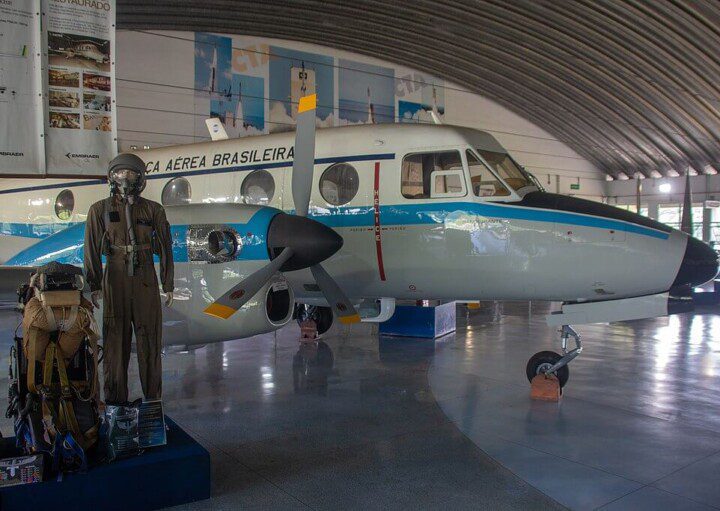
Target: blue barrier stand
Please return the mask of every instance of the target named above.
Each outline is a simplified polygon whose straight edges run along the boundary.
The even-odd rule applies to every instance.
[[[86,474],[66,474],[61,481],[53,481],[0,488],[0,511],[10,511],[52,509],[61,509],[65,511],[94,511],[99,510],[116,511],[146,511],[184,504],[210,498],[211,487],[210,455],[205,449],[170,419],[166,417],[167,430],[167,445],[148,449],[140,455],[91,468]]]
[[[383,335],[434,339],[440,337],[456,330],[456,306],[455,302],[426,307],[420,306],[396,306],[393,316],[387,321],[379,324],[379,333]]]

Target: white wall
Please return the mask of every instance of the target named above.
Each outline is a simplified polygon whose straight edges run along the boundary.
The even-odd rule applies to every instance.
[[[202,127],[202,120],[208,113],[195,111],[194,94],[194,34],[187,32],[160,32],[153,34],[130,31],[118,31],[116,40],[119,138],[120,150],[128,150],[132,144],[141,148],[146,145],[153,147],[207,140],[207,134]],[[494,102],[446,82],[444,89],[445,101],[445,123],[471,127],[489,132],[505,146],[517,161],[538,177],[548,191],[577,195],[599,200],[605,193],[605,175],[566,145],[535,125]],[[394,68],[396,76],[407,75],[411,70],[347,52],[300,43],[257,39],[248,37],[242,39],[250,44],[271,44]],[[569,188],[572,183],[580,183],[580,189],[576,191]]]

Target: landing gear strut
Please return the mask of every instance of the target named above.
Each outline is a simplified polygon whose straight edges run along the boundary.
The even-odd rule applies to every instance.
[[[532,356],[528,362],[526,369],[526,374],[529,381],[539,374],[551,375],[555,375],[558,379],[561,388],[565,386],[569,378],[569,372],[568,363],[577,357],[582,351],[582,347],[580,335],[569,325],[563,325],[561,331],[562,355],[551,351],[545,351],[539,352]],[[568,340],[571,336],[574,339],[576,347],[570,351],[567,350]]]
[[[310,319],[314,320],[317,326],[317,331],[318,335],[322,335],[329,330],[333,323],[334,316],[331,308],[329,307],[314,306],[305,304],[296,304],[295,312],[294,316],[299,324],[306,320]]]

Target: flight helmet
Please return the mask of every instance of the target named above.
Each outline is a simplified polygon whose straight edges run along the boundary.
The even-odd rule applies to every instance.
[[[109,162],[108,169],[108,182],[110,186],[111,193],[123,196],[139,196],[146,186],[145,163],[141,158],[136,155],[128,153],[121,153]]]

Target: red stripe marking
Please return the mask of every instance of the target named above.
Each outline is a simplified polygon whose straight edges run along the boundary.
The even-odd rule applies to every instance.
[[[380,199],[379,195],[380,167],[380,162],[375,162],[374,185],[374,198],[373,202],[374,210],[374,230],[378,268],[381,281],[386,281],[382,251],[381,229],[380,222]]]

